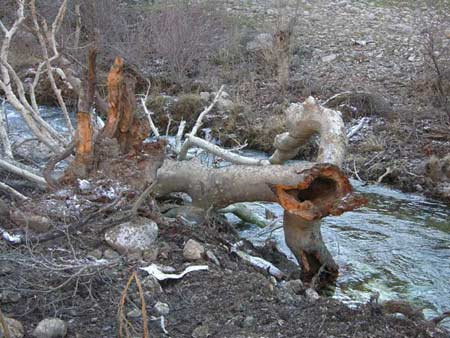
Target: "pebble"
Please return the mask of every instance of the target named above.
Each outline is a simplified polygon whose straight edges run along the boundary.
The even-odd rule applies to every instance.
[[[20,293],[12,291],[7,290],[3,290],[0,294],[0,303],[17,303],[22,297]]]
[[[155,305],[154,308],[155,312],[160,315],[165,316],[169,314],[170,310],[169,305],[165,303],[161,302],[158,301]]]
[[[111,260],[116,259],[120,257],[120,254],[115,251],[110,249],[106,249],[104,252],[103,257],[106,259]]]
[[[288,290],[292,291],[295,294],[297,294],[301,292],[304,288],[303,282],[300,280],[292,280],[287,282],[282,286]]]
[[[305,292],[306,297],[308,301],[313,302],[315,302],[320,299],[320,297],[318,293],[314,289],[308,288]]]
[[[202,325],[195,328],[192,333],[192,337],[195,338],[202,338],[210,336],[209,331],[209,327],[206,325]]]
[[[325,63],[331,62],[337,59],[337,55],[335,54],[332,54],[322,57],[322,62],[327,62]]]
[[[248,328],[254,326],[256,322],[256,320],[254,316],[248,316],[243,320],[242,325],[243,328]]]
[[[219,266],[221,265],[220,262],[213,252],[211,250],[207,250],[209,251],[206,251],[206,255],[209,261],[210,261],[216,265]]]
[[[33,332],[33,337],[38,338],[64,338],[67,334],[67,324],[63,320],[56,318],[46,318],[39,323]]]
[[[15,319],[4,316],[4,320],[8,328],[10,336],[10,338],[20,338],[24,337],[24,330],[23,326],[21,322]],[[4,336],[3,328],[1,324],[0,325],[0,338],[3,338]]]
[[[183,250],[183,255],[186,260],[190,261],[194,261],[202,259],[204,254],[205,254],[205,250],[203,246],[199,243],[193,239],[189,239],[186,243]]]
[[[147,276],[141,281],[143,288],[151,294],[154,295],[158,294],[163,293],[163,290],[160,284],[157,279],[151,276]]]

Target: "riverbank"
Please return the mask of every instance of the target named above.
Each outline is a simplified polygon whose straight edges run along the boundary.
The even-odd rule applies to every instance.
[[[297,267],[269,243],[264,248],[256,249],[247,244],[240,248],[253,255],[265,258],[278,266],[286,274],[282,281],[276,279],[263,270],[252,267],[231,252],[231,246],[239,240],[230,226],[222,221],[210,219],[206,224],[197,225],[180,220],[170,219],[152,214],[160,229],[159,237],[155,247],[141,255],[120,256],[109,248],[95,232],[95,226],[80,232],[75,236],[45,243],[32,247],[11,247],[0,241],[1,262],[0,283],[2,291],[2,309],[5,314],[22,322],[27,338],[43,317],[59,317],[68,324],[68,337],[113,337],[117,335],[118,326],[117,317],[119,300],[131,273],[135,270],[142,284],[148,317],[158,319],[149,321],[150,337],[300,337],[447,337],[448,333],[421,319],[410,319],[385,313],[385,308],[375,300],[352,309],[333,299],[317,298],[306,291],[306,287],[299,281]],[[179,280],[157,282],[140,269],[153,263],[174,268],[178,272],[191,265],[208,265],[208,271],[191,272]],[[139,291],[133,283],[129,290],[124,312],[133,327],[140,333],[142,327]],[[202,258],[190,262],[186,260],[185,244],[193,239],[206,251]],[[53,264],[62,264],[74,267],[59,271]],[[164,314],[164,328],[161,327],[160,315]],[[84,270],[80,271],[81,266],[90,266]]]

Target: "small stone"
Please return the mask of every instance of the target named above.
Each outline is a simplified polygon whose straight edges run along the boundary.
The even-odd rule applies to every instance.
[[[159,229],[156,223],[148,218],[139,217],[135,220],[123,223],[111,229],[105,233],[105,239],[108,244],[122,254],[145,251],[152,247],[157,238]]]
[[[142,253],[142,257],[144,261],[148,262],[152,262],[157,260],[159,252],[159,248],[155,245],[153,246],[147,250],[146,250]]]
[[[418,192],[423,192],[424,190],[425,189],[421,186],[423,185],[417,184],[415,187]]]
[[[217,101],[217,107],[219,111],[226,112],[233,110],[234,106],[234,104],[232,100],[225,98],[222,95]]]
[[[328,62],[326,63],[334,61],[337,57],[337,55],[335,54],[332,54],[322,57],[322,62]]]
[[[142,285],[145,290],[150,292],[153,295],[163,293],[163,290],[160,284],[157,279],[152,276],[147,276],[141,281]]]
[[[199,94],[202,100],[206,102],[209,101],[210,97],[210,93],[208,92],[200,92],[200,94]]]
[[[103,255],[102,251],[100,249],[96,249],[88,253],[88,256],[92,257],[96,259],[101,259]]]
[[[205,250],[204,248],[201,244],[196,241],[192,239],[188,240],[184,247],[183,251],[183,255],[185,259],[189,261],[193,261],[202,259],[204,254],[205,254]]]
[[[0,302],[3,303],[17,303],[21,298],[22,297],[20,293],[12,291],[7,290],[3,290],[0,294]]]
[[[301,280],[292,280],[287,282],[282,286],[288,290],[292,291],[295,294],[297,294],[301,292],[304,288],[304,286]]]
[[[209,331],[209,327],[206,325],[203,325],[196,327],[192,333],[192,337],[195,338],[202,338],[210,336]]]
[[[14,270],[12,266],[8,265],[3,265],[5,266],[0,266],[0,275],[6,275],[12,273]]]
[[[115,251],[111,249],[106,249],[104,252],[103,257],[106,259],[111,260],[116,259],[120,257],[120,254]]]
[[[9,330],[10,336],[10,338],[20,338],[24,337],[24,330],[23,326],[21,322],[12,318],[4,317],[5,322]],[[3,331],[3,327],[0,323],[0,338],[2,338],[5,336]]]
[[[155,305],[154,308],[154,309],[157,314],[165,316],[169,314],[170,310],[169,305],[165,303],[163,303],[158,301]]]
[[[136,262],[141,260],[142,258],[142,253],[140,252],[132,252],[128,254],[127,257],[129,261],[133,261]]]
[[[221,265],[220,262],[213,252],[211,250],[207,250],[209,251],[206,251],[206,255],[209,261],[210,261],[216,265],[219,266]]]
[[[142,316],[142,312],[137,308],[134,308],[134,309],[128,312],[127,314],[127,318],[140,318]]]
[[[275,286],[278,284],[278,283],[275,277],[274,276],[270,276],[269,280],[272,285]]]
[[[313,289],[309,288],[305,291],[306,297],[310,302],[314,302],[320,299],[320,297],[316,291]]]
[[[56,318],[48,318],[41,321],[37,326],[33,332],[33,336],[37,338],[64,338],[67,334],[67,324],[63,320]]]
[[[242,327],[244,328],[248,328],[254,326],[256,322],[256,321],[255,317],[251,316],[247,316],[242,323]]]

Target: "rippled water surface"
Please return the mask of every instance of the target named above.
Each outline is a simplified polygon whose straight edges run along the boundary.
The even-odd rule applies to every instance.
[[[424,308],[424,312],[428,317],[450,309],[450,210],[448,206],[413,194],[406,194],[380,186],[362,186],[359,182],[351,181],[355,188],[369,198],[370,202],[367,206],[358,210],[346,213],[338,217],[328,217],[323,219],[322,230],[325,242],[340,266],[340,276],[338,280],[335,296],[348,303],[363,302],[367,301],[372,293],[377,291],[381,294],[380,299],[407,299]],[[243,236],[255,242],[263,242],[268,235],[258,236],[265,231],[249,224],[242,232]],[[266,207],[282,220],[282,209],[276,204],[248,204],[263,217]],[[294,259],[284,241],[283,229],[278,229],[271,235],[287,255]]]

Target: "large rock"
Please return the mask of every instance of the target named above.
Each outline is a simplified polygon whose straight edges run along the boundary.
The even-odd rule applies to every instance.
[[[33,336],[36,338],[64,338],[67,334],[67,324],[63,320],[56,318],[46,318],[39,323],[33,332]]]
[[[204,248],[201,244],[196,241],[192,239],[191,239],[186,242],[186,243],[183,250],[183,255],[185,259],[189,261],[193,261],[202,259],[205,253],[205,249]]]
[[[20,338],[24,337],[24,330],[23,326],[21,322],[12,318],[4,317],[5,322],[8,328],[10,336],[10,338]],[[0,325],[0,338],[6,337],[5,336],[5,334],[4,334],[2,325]]]
[[[158,227],[156,223],[148,218],[138,217],[130,221],[119,225],[111,229],[105,233],[105,239],[108,244],[116,250],[123,254],[141,252],[150,249],[154,243],[158,235]]]

